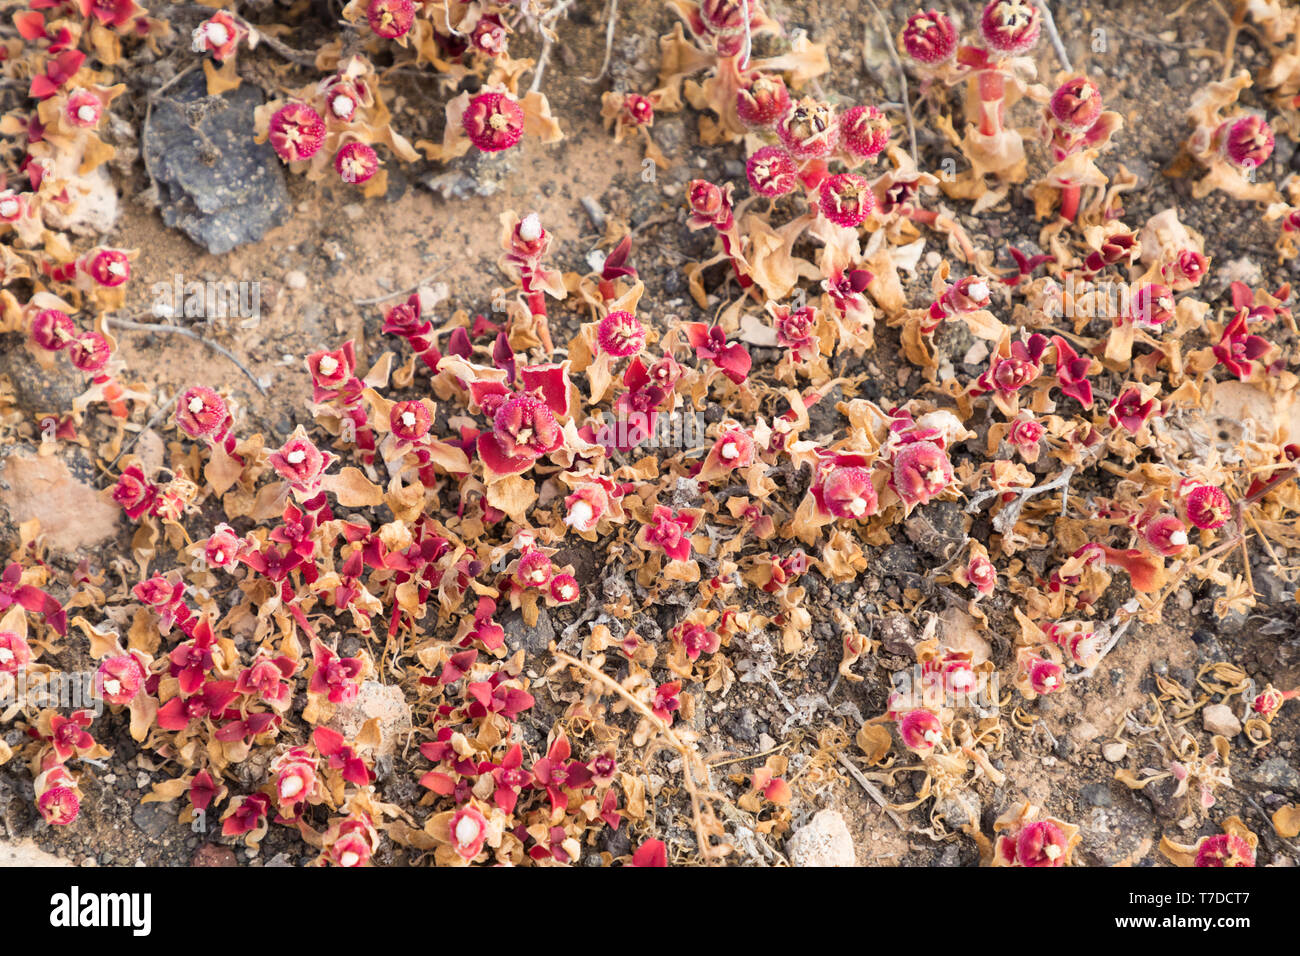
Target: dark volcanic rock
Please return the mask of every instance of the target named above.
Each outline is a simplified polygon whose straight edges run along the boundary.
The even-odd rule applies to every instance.
[[[207,96],[204,74],[198,72],[182,80],[156,103],[143,134],[145,165],[158,185],[163,221],[169,226],[178,228],[213,254],[224,254],[239,245],[256,241],[288,217],[288,198],[280,161],[269,144],[253,143],[254,109],[262,103],[262,93],[250,83],[216,98]]]

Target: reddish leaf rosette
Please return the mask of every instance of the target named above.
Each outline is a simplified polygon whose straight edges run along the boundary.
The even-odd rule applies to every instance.
[[[781,143],[796,159],[803,160],[822,158],[830,156],[838,145],[840,133],[839,122],[832,106],[809,97],[805,97],[793,105],[776,124],[776,130]]]
[[[850,109],[843,114],[840,121],[840,142],[844,149],[856,159],[866,159],[876,156],[888,146],[890,134],[890,125],[888,120],[876,107],[868,105],[859,105]]]
[[[1002,56],[1020,56],[1026,54],[1038,41],[1042,23],[1041,13],[1031,0],[992,0],[983,10],[979,25],[982,38],[991,51]]]
[[[508,94],[500,92],[485,92],[477,95],[470,102],[462,119],[464,131],[475,147],[485,152],[496,152],[511,148],[517,144],[523,136],[525,119],[523,110],[517,101]]]
[[[910,16],[900,35],[900,45],[909,56],[920,64],[932,67],[955,58],[958,42],[957,32],[950,18],[945,14],[936,10],[920,11]]]
[[[779,74],[756,73],[737,92],[736,112],[741,121],[752,128],[761,129],[771,128],[790,107],[790,97],[783,79]]]
[[[909,512],[913,506],[926,504],[947,489],[953,481],[952,465],[943,449],[932,441],[918,441],[904,445],[895,453],[889,485],[896,492]]]
[[[326,131],[324,122],[314,108],[304,102],[292,101],[279,108],[271,117],[268,128],[269,141],[277,154],[284,162],[309,161],[321,148],[325,139]]]
[[[853,173],[841,173],[826,179],[821,185],[819,193],[819,208],[823,216],[838,226],[854,228],[862,224],[874,209],[875,201],[869,185],[863,177]]]
[[[798,183],[798,170],[794,159],[783,147],[773,145],[763,147],[750,156],[746,165],[746,174],[750,187],[761,196],[771,198],[787,194],[795,190]]]

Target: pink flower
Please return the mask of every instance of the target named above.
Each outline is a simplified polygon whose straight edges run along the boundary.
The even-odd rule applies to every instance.
[[[656,689],[651,708],[653,713],[666,724],[671,725],[673,721],[673,714],[680,709],[681,704],[680,699],[681,681],[673,681],[659,685]]]
[[[838,226],[852,228],[861,225],[874,209],[875,201],[869,185],[863,177],[853,173],[841,173],[826,179],[821,185],[819,193],[819,209],[824,217]]]
[[[1184,550],[1188,543],[1188,536],[1186,527],[1180,519],[1173,515],[1160,515],[1149,520],[1142,529],[1143,539],[1162,556],[1176,556]]]
[[[1140,430],[1156,409],[1156,400],[1153,398],[1143,401],[1141,393],[1138,388],[1132,387],[1127,389],[1111,404],[1108,417],[1111,427],[1121,426],[1134,435]]]
[[[777,340],[779,344],[789,349],[793,357],[800,361],[807,361],[815,358],[819,350],[819,344],[815,335],[817,319],[817,309],[811,306],[793,311],[785,306],[776,306],[773,310],[776,326]]]
[[[780,74],[756,73],[737,93],[736,112],[743,124],[756,129],[770,128],[790,107],[790,97],[784,81]]]
[[[944,491],[953,481],[952,466],[945,452],[932,441],[918,441],[904,445],[895,453],[892,474],[889,480],[890,485],[902,500],[907,510],[918,504],[925,504]]]
[[[1247,324],[1247,311],[1242,309],[1225,329],[1219,343],[1211,348],[1218,362],[1226,367],[1228,371],[1240,380],[1245,380],[1251,373],[1251,362],[1262,359],[1274,346],[1261,336],[1249,332]]]
[[[731,198],[732,188],[731,183],[721,188],[714,184],[704,180],[694,180],[689,183],[687,200],[691,213],[688,221],[691,228],[696,229],[712,226],[724,232],[733,225],[732,202]]]
[[[651,867],[668,867],[666,845],[661,840],[647,840],[634,852],[630,866],[646,868]]]
[[[588,532],[595,529],[610,507],[610,503],[607,490],[596,481],[583,484],[564,500],[567,513],[564,519],[564,523],[578,532]]]
[[[270,798],[260,792],[234,799],[223,816],[222,835],[227,836],[240,836],[257,830],[265,824],[267,814],[270,808]]]
[[[15,675],[32,661],[32,653],[26,640],[15,633],[6,631],[0,631],[0,673]]]
[[[994,566],[987,556],[978,555],[971,559],[966,568],[966,577],[979,593],[986,595],[992,593],[997,584],[997,573]]]
[[[551,744],[545,757],[535,762],[532,770],[537,785],[546,790],[553,809],[560,809],[568,803],[564,791],[585,789],[591,785],[592,773],[586,765],[576,760],[570,760],[572,751],[567,736],[561,733]]]
[[[856,466],[842,466],[831,469],[820,488],[821,503],[825,511],[837,518],[855,520],[874,515],[878,509],[878,497],[868,469]]]
[[[64,312],[53,309],[46,309],[37,312],[32,321],[31,334],[34,342],[39,346],[49,351],[61,351],[75,339],[76,327],[72,319]]]
[[[1187,519],[1198,528],[1205,530],[1214,530],[1225,524],[1232,513],[1231,502],[1226,493],[1220,488],[1206,484],[1196,484],[1186,494],[1185,507]]]
[[[75,755],[86,756],[97,747],[93,737],[87,730],[94,720],[94,713],[87,710],[74,711],[68,719],[58,714],[52,715],[50,721],[51,732],[50,739],[53,751],[58,760],[67,761]]]
[[[1256,863],[1255,853],[1252,847],[1241,837],[1229,834],[1219,834],[1202,838],[1198,843],[1194,866],[1199,867],[1254,867]]]
[[[483,814],[473,805],[468,805],[457,810],[450,819],[449,828],[453,848],[457,854],[467,861],[474,859],[482,850],[487,834],[487,821]]]
[[[333,460],[333,456],[328,452],[323,452],[307,437],[304,428],[300,426],[278,451],[268,455],[268,462],[280,477],[284,479],[294,491],[304,496],[314,495],[319,491],[325,471]]]
[[[1033,455],[1036,459],[1038,449],[1045,435],[1045,430],[1042,424],[1030,418],[1019,418],[1012,422],[1007,436],[1008,440],[1021,454],[1026,456]]]
[[[200,24],[192,33],[192,52],[209,52],[217,62],[223,62],[233,55],[240,41],[248,35],[248,27],[224,11],[217,11],[214,15]]]
[[[212,389],[202,386],[194,386],[185,390],[178,398],[175,417],[178,426],[191,438],[214,439],[223,432],[230,419],[225,401]]]
[[[1059,664],[1029,653],[1022,664],[1022,668],[1034,692],[1038,694],[1047,694],[1060,691],[1064,688],[1063,672]]]
[[[577,580],[571,574],[561,573],[552,578],[550,586],[550,594],[552,601],[561,604],[573,603],[578,599],[581,593]]]
[[[336,704],[347,703],[354,700],[359,690],[359,678],[365,667],[360,658],[343,658],[317,640],[313,640],[311,647],[315,669],[309,684],[309,693],[327,696],[330,702]]]
[[[689,560],[692,548],[690,535],[695,529],[699,521],[699,515],[690,513],[677,514],[667,507],[659,505],[655,507],[650,523],[642,526],[637,536],[637,545],[643,548],[652,547],[660,549],[672,560]]]
[[[677,627],[674,635],[683,647],[689,660],[695,661],[703,654],[712,654],[720,648],[720,635],[698,623],[685,623]]]
[[[1043,820],[1027,824],[1021,831],[1016,841],[1016,860],[1022,867],[1059,867],[1064,865],[1068,841],[1064,834],[1056,824],[1048,820]]]
[[[313,381],[313,401],[319,404],[327,400],[335,398],[342,389],[350,384],[354,377],[356,362],[353,342],[349,341],[338,350],[316,352],[307,356],[307,365]]]
[[[776,131],[782,144],[799,161],[830,156],[838,144],[840,135],[839,122],[832,106],[806,96],[793,105],[777,122]]]
[[[948,16],[936,10],[929,10],[913,14],[908,20],[901,34],[902,45],[909,56],[923,64],[930,66],[952,59],[956,52],[958,39],[956,30]]]
[[[38,810],[45,821],[51,825],[64,826],[72,824],[79,814],[79,798],[76,788],[76,782],[68,771],[62,764],[54,762],[39,774],[34,783]]]
[[[633,355],[644,349],[646,336],[644,326],[632,313],[620,310],[611,312],[600,321],[597,331],[597,339],[600,349],[609,355],[620,358]]]
[[[993,0],[984,7],[980,22],[980,31],[986,45],[997,54],[1005,56],[1021,56],[1028,52],[1037,42],[1041,28],[1041,14],[1035,5],[1027,0]]]
[[[708,326],[702,323],[691,323],[684,326],[686,336],[698,359],[711,362],[719,368],[732,381],[738,385],[747,378],[753,360],[743,345],[739,343],[727,344],[725,331],[719,326]]]
[[[522,768],[522,751],[519,744],[513,744],[499,765],[494,766],[491,772],[496,786],[492,801],[506,814],[513,813],[522,789],[532,784],[533,774]]]
[[[923,756],[933,751],[943,741],[943,726],[938,717],[930,711],[922,709],[915,709],[904,712],[898,719],[899,734],[905,746],[913,752]]]
[[[287,681],[297,669],[296,662],[287,657],[282,656],[277,658],[263,657],[240,672],[235,682],[236,691],[253,699],[281,708],[286,707],[292,696],[292,686]]]
[[[285,162],[305,161],[311,159],[322,147],[326,134],[325,124],[317,111],[305,102],[291,101],[278,109],[271,117],[268,127],[268,138],[277,155]]]
[[[536,459],[559,448],[564,442],[563,432],[550,409],[544,401],[527,393],[518,393],[511,396],[501,403],[494,417],[492,432],[480,435],[478,441],[479,455],[488,470],[498,475],[519,474],[528,469]]]
[[[888,120],[875,106],[860,105],[847,110],[840,119],[841,145],[857,159],[869,159],[881,152],[889,145],[890,125]]]
[[[750,186],[757,194],[770,198],[784,195],[793,191],[798,183],[797,175],[798,171],[794,160],[786,150],[779,146],[764,146],[749,157],[746,166],[746,176]]]
[[[524,552],[518,561],[514,577],[515,583],[526,588],[545,588],[551,581],[554,571],[550,558],[540,550],[532,549]]]
[[[115,706],[123,706],[131,703],[145,682],[145,671],[141,664],[133,655],[122,655],[104,658],[100,663],[93,679],[94,692],[96,696]]]
[[[269,766],[275,777],[276,796],[281,816],[296,818],[302,811],[302,805],[309,803],[318,788],[316,764],[318,760],[307,747],[294,747],[279,756]]]
[[[1093,360],[1088,356],[1079,356],[1061,336],[1054,336],[1053,343],[1056,347],[1056,369],[1057,379],[1063,393],[1078,400],[1085,408],[1090,408],[1093,401],[1092,385],[1087,378]]]
[[[501,92],[483,92],[472,98],[463,116],[463,127],[466,134],[475,147],[485,152],[496,152],[511,148],[520,141],[524,133],[525,117],[523,109],[513,97]]]
[[[1174,319],[1176,304],[1171,291],[1164,285],[1152,283],[1141,286],[1134,294],[1130,309],[1130,318],[1136,326],[1143,328],[1157,328]]]
[[[121,505],[130,520],[136,521],[151,511],[157,499],[157,487],[146,479],[140,466],[134,464],[127,467],[120,475],[112,493],[114,500]]]
[[[213,530],[204,545],[204,558],[209,567],[231,567],[236,563],[245,546],[244,540],[236,535],[230,526],[221,522]]]

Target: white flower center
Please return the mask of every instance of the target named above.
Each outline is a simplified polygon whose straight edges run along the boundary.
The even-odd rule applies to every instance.
[[[299,794],[303,789],[303,782],[299,776],[294,775],[287,778],[281,783],[280,790],[281,797],[285,799],[291,799]]]
[[[1051,860],[1055,860],[1061,856],[1062,851],[1060,847],[1054,843],[1052,844],[1048,844],[1044,849],[1044,855]]]
[[[734,460],[740,457],[740,451],[737,445],[734,441],[729,441],[723,444],[720,453],[721,457],[726,460]]]
[[[98,111],[92,105],[86,104],[81,106],[77,110],[77,116],[80,121],[87,123],[94,122],[98,117]]]
[[[0,202],[0,216],[7,218],[12,218],[17,216],[19,209],[19,205],[17,200],[12,198],[7,198]]]
[[[416,423],[417,417],[413,412],[407,411],[401,414],[401,420],[404,426],[408,427],[413,427]]]
[[[0,663],[8,663],[14,659],[14,655],[11,649],[7,647],[0,647]]]
[[[522,240],[526,242],[533,242],[539,239],[542,235],[543,231],[539,216],[535,213],[530,213],[520,222],[519,229],[519,235]]]
[[[566,520],[569,525],[585,531],[589,526],[594,516],[593,509],[587,501],[579,500],[572,507]]]
[[[1186,531],[1182,530],[1177,530],[1170,534],[1169,539],[1171,544],[1177,546],[1185,546],[1188,542],[1188,537]]]
[[[218,550],[213,553],[213,562],[219,564],[225,563],[226,558],[225,552]]]
[[[205,406],[202,398],[195,396],[188,401],[187,406],[188,410],[193,414],[197,414],[203,411]]]
[[[989,289],[987,285],[981,282],[971,283],[969,290],[969,294],[971,298],[977,301],[981,301],[989,296]]]
[[[220,46],[225,44],[229,40],[230,36],[228,29],[222,24],[218,22],[209,22],[206,27],[206,31],[208,39],[213,46]]]
[[[289,463],[295,465],[300,464],[306,459],[306,453],[300,449],[295,449],[287,454],[286,458]]]
[[[546,573],[540,567],[529,574],[529,579],[534,582],[541,583],[546,580]]]
[[[126,262],[116,259],[111,261],[108,267],[108,272],[113,276],[117,277],[126,275],[127,271]]]
[[[568,584],[563,584],[559,589],[560,597],[566,601],[575,597],[577,592],[575,587]]]
[[[475,842],[479,836],[481,828],[478,822],[467,814],[458,821],[455,830],[455,837],[459,846],[467,848]]]
[[[322,374],[329,376],[334,374],[339,369],[339,361],[332,356],[327,355],[322,357],[319,363],[319,369]]]
[[[121,684],[119,680],[112,678],[104,680],[104,688],[107,693],[112,696],[115,696],[119,694],[121,690]]]
[[[337,116],[345,119],[351,117],[355,109],[355,104],[351,97],[345,95],[339,94],[331,101],[331,110]]]
[[[942,469],[936,467],[927,473],[925,480],[928,485],[939,487],[946,485],[947,480],[945,474]]]
[[[356,866],[359,861],[359,855],[352,851],[346,851],[340,855],[340,862],[343,867],[351,867]]]
[[[867,506],[867,502],[862,497],[856,497],[849,502],[848,509],[854,516],[860,516],[865,513]]]
[[[942,737],[938,731],[932,729],[927,731],[923,735],[923,740],[930,745],[935,746],[941,741]]]
[[[1045,688],[1054,688],[1058,683],[1058,679],[1053,675],[1049,675],[1042,680],[1042,683]]]

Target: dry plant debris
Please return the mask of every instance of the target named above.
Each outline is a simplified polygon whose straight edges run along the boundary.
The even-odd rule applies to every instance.
[[[690,180],[679,200],[693,253],[678,257],[690,304],[671,315],[647,299],[645,239],[611,215],[589,268],[567,269],[544,217],[526,207],[500,215],[498,274],[467,294],[493,297],[492,315],[452,307],[427,284],[357,306],[383,327],[377,340],[312,342],[309,393],[274,397],[308,410],[289,434],[267,435],[239,405],[235,364],[165,399],[122,360],[114,333],[149,330],[124,312],[138,252],[85,242],[72,224],[123,137],[112,125],[134,56],[172,57],[176,78],[200,64],[210,98],[255,83],[268,94],[247,132],[295,173],[382,198],[395,164],[451,163],[564,140],[566,117],[545,96],[571,3],[352,0],[312,51],[286,44],[306,7],[213,2],[182,29],[130,0],[11,3],[0,59],[9,102],[0,202],[0,328],[41,375],[82,381],[68,407],[25,409],[0,385],[0,435],[45,457],[84,449],[131,528],[117,548],[74,558],[54,551],[38,519],[16,523],[0,588],[0,762],[21,768],[44,822],[75,829],[123,731],[152,780],[142,803],[163,803],[196,832],[255,851],[270,834],[296,833],[318,864],[429,863],[788,864],[781,842],[836,790],[861,787],[893,835],[977,849],[984,865],[1061,866],[1079,862],[1082,829],[1008,770],[1007,755],[1051,743],[1060,710],[1109,693],[1103,666],[1195,587],[1221,619],[1264,611],[1256,570],[1266,566],[1293,605],[1300,534],[1300,438],[1287,423],[1297,395],[1291,290],[1241,275],[1215,288],[1215,261],[1234,254],[1172,207],[1134,217],[1133,125],[1155,124],[1178,141],[1163,176],[1188,180],[1190,204],[1221,193],[1285,263],[1298,255],[1300,180],[1269,165],[1283,139],[1300,140],[1300,12],[1271,0],[1239,2],[1222,68],[1175,117],[1112,112],[1102,69],[1057,72],[1040,5],[1017,0],[869,19],[868,42],[887,43],[904,102],[855,102],[839,55],[756,0],[673,0],[654,84],[603,90],[598,123],[644,152],[647,179],[679,162],[652,135],[664,118],[690,117],[702,145],[743,157],[743,174]],[[1250,827],[1220,811],[1242,761],[1277,752],[1296,673],[1280,657],[1207,663],[1187,682],[1157,671],[1151,693],[1114,716],[1103,751],[1123,789],[1171,791],[1163,858],[1178,865],[1243,866],[1295,857],[1296,808],[1281,800]],[[752,754],[717,750],[706,727],[745,687],[769,696],[784,720]],[[1042,222],[1028,254],[985,226],[1017,203]],[[440,101],[442,124],[417,123],[400,78],[416,72]],[[829,647],[835,667],[792,698],[782,687]],[[1294,649],[1294,607],[1271,607],[1265,632]],[[1256,39],[1267,70],[1233,69],[1240,30]],[[71,708],[57,692],[88,665],[92,692]],[[892,568],[887,556],[908,541],[925,554],[920,566]],[[610,76],[618,4],[610,3],[601,73]],[[135,442],[155,427],[171,429],[149,456]]]

